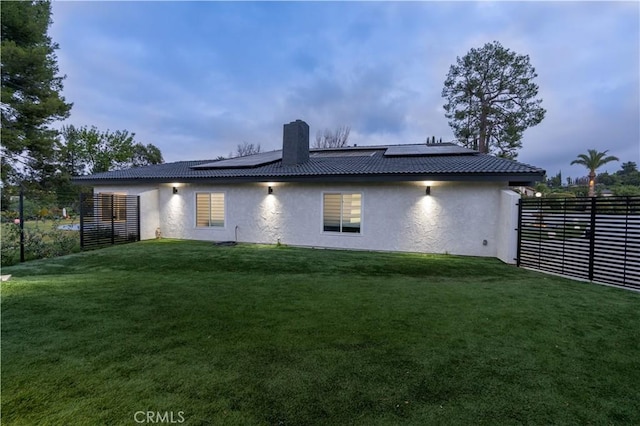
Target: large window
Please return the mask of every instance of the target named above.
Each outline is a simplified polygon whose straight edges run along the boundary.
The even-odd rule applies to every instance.
[[[323,231],[328,232],[353,233],[360,233],[361,229],[362,197],[361,193],[325,193],[323,197]]]
[[[196,193],[196,227],[224,227],[225,211],[225,193]]]

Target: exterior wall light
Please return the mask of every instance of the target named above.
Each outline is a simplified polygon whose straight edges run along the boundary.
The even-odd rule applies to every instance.
[[[542,197],[542,193],[540,192],[536,192],[535,195],[535,197],[539,198]]]
[[[174,186],[173,189],[173,194],[177,194],[178,192],[178,188]]]
[[[431,195],[431,186],[427,186],[426,189],[425,194],[427,195]]]
[[[272,186],[268,186],[268,194],[272,194],[273,193],[273,189]]]

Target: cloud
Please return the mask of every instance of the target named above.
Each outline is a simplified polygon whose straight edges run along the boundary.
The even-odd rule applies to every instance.
[[[306,120],[313,131],[350,124],[352,144],[417,143],[432,135],[446,140],[452,137],[442,106],[441,89],[450,65],[471,48],[496,40],[520,54],[528,54],[539,75],[537,80],[548,116],[540,125],[525,132],[520,160],[548,169],[552,173],[560,169],[579,175],[579,169],[567,166],[574,157],[588,148],[607,149],[628,161],[638,161],[639,121],[639,5],[621,2],[549,2],[299,3],[221,3],[215,2],[53,3],[52,38],[62,46],[58,53],[60,71],[68,75],[64,93],[75,104],[69,122],[136,132],[139,140],[160,146],[167,161],[213,157],[231,152],[241,142],[260,143],[264,149],[279,149],[283,124],[298,118]]]

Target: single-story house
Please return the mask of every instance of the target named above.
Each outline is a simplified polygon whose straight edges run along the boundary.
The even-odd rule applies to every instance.
[[[303,121],[297,120],[284,125],[283,149],[242,157],[220,160],[183,161],[102,173],[75,178],[77,183],[94,186],[94,193],[140,195],[141,239],[155,239],[158,229],[163,237],[183,239],[261,243],[330,248],[437,253],[495,257],[511,263],[515,257],[518,194],[510,188],[517,186],[529,186],[543,178],[544,170],[525,164],[485,154],[450,143],[376,146],[354,146],[339,148],[309,149],[309,126]]]

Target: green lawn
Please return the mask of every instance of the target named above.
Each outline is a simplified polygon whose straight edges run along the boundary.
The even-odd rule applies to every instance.
[[[2,284],[2,420],[5,425],[134,424],[137,411],[173,412],[174,420],[185,419],[184,424],[364,425],[389,424],[640,424],[638,393],[640,378],[640,293],[578,282],[522,270],[491,259],[404,254],[369,253],[256,246],[216,247],[209,243],[162,240],[127,245],[4,268],[14,278]]]

